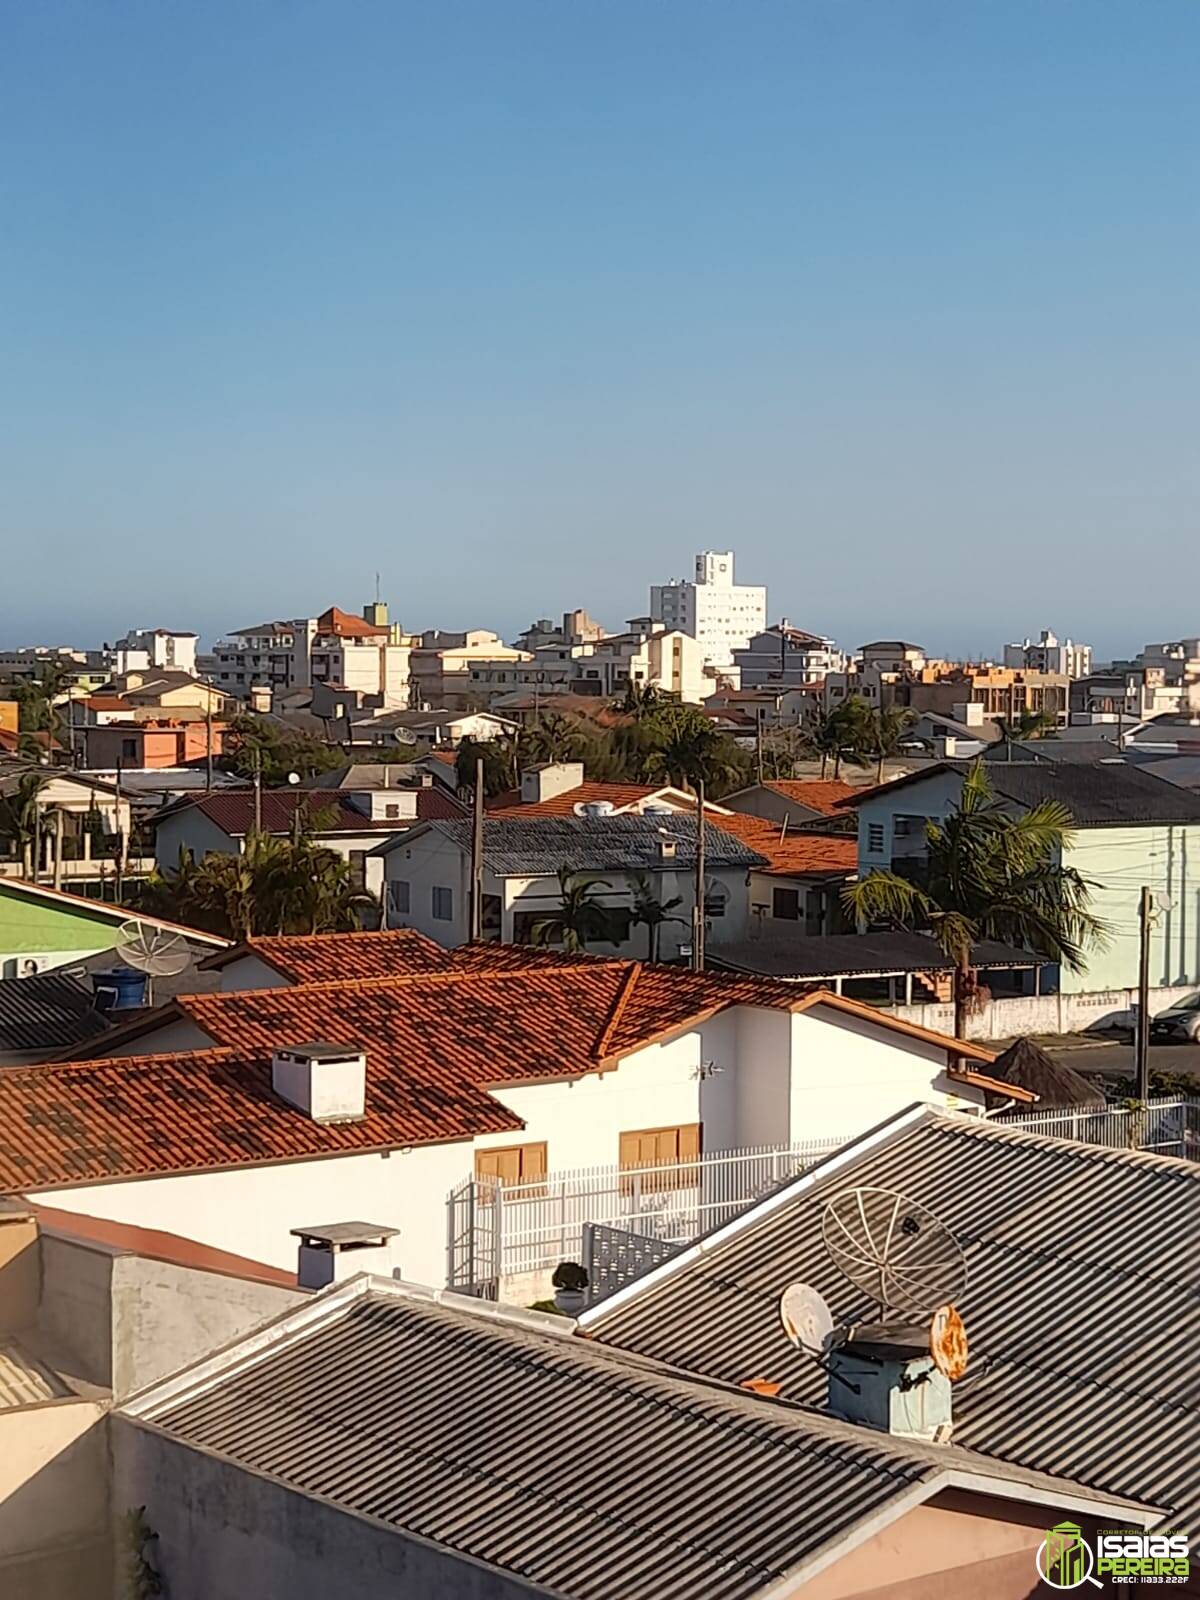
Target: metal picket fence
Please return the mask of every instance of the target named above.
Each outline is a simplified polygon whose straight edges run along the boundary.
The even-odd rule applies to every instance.
[[[1146,1151],[1200,1161],[1200,1099],[1184,1096],[1151,1099],[1145,1107],[1117,1105],[1096,1109],[1085,1107],[1055,1108],[1040,1112],[1001,1114],[992,1120],[1009,1127],[1019,1127],[1028,1131],[1114,1149]]]
[[[603,1166],[553,1172],[535,1181],[507,1187],[493,1178],[469,1178],[452,1190],[447,1201],[447,1286],[468,1293],[494,1295],[502,1278],[543,1270],[565,1259],[580,1260],[584,1224],[607,1224],[667,1243],[687,1242],[730,1218],[747,1205],[853,1137],[848,1135],[820,1140],[711,1153],[692,1161],[634,1168]]]

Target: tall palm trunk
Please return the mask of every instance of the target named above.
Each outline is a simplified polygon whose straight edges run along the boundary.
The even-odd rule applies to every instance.
[[[959,1039],[964,1039],[971,993],[971,969],[968,961],[960,961],[953,971],[954,1036]]]

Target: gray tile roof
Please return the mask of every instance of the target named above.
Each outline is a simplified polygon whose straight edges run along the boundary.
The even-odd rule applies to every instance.
[[[1013,1473],[958,1448],[911,1443],[657,1367],[561,1332],[444,1303],[381,1284],[354,1297],[336,1321],[325,1320],[251,1364],[237,1364],[211,1386],[138,1403],[131,1409],[174,1437],[498,1568],[567,1600],[741,1600],[756,1595],[913,1489],[933,1494],[947,1471],[983,1472],[1006,1482],[1032,1483],[1052,1496],[1065,1486]]]
[[[89,984],[64,972],[52,971],[37,976],[0,981],[0,1053],[11,1054],[47,1053],[75,1046],[106,1031],[110,1024],[94,1007],[93,990]],[[110,950],[106,955],[108,966],[116,963]]]
[[[1021,1466],[1064,1474],[1103,1491],[1137,1497],[1174,1511],[1172,1522],[1200,1535],[1200,1373],[1194,1355],[1200,1339],[1200,1165],[1045,1138],[974,1119],[925,1111],[900,1117],[888,1137],[849,1160],[821,1163],[770,1211],[692,1258],[680,1258],[675,1271],[584,1319],[593,1337],[733,1382],[751,1371],[785,1383],[784,1394],[815,1405],[823,1402],[825,1380],[812,1364],[779,1343],[777,1303],[781,1288],[798,1278],[817,1286],[839,1320],[860,1316],[868,1308],[831,1263],[821,1243],[819,1218],[826,1199],[856,1184],[896,1188],[933,1210],[952,1229],[967,1252],[968,1286],[960,1307],[971,1339],[971,1368],[954,1392],[955,1442]]]
[[[953,964],[930,935],[899,930],[811,937],[780,932],[712,947],[708,964],[772,976],[822,978],[853,974],[890,974],[927,971],[952,971]],[[972,962],[978,968],[1025,968],[1044,964],[1044,959],[998,942],[984,940],[973,947]]]
[[[1178,823],[1200,823],[1200,796],[1150,774],[1147,770],[1119,760],[1094,762],[1008,761],[987,760],[987,776],[996,795],[1028,809],[1048,799],[1066,805],[1077,827],[1116,827]],[[970,763],[947,762],[895,780],[889,784],[863,790],[841,802],[843,807],[853,808],[869,800],[886,799],[946,771],[966,772]],[[919,809],[919,795],[911,796],[911,804]]]
[[[484,819],[484,852],[486,868],[498,877],[554,875],[562,867],[581,872],[687,870],[695,865],[695,819],[681,814],[644,816],[624,814],[608,817],[555,817]],[[727,832],[711,824],[705,824],[706,863],[710,869],[765,866],[764,858]],[[465,852],[470,850],[471,822],[436,822],[431,825]],[[658,845],[664,836],[676,841],[676,854],[669,862],[661,859]]]

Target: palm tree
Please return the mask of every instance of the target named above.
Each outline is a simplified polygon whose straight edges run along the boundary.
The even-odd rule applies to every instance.
[[[484,765],[484,795],[489,798],[515,788],[518,782],[516,744],[511,740],[478,741],[469,736],[462,738],[456,757],[455,768],[458,787],[463,790],[474,790],[477,760],[482,758]]]
[[[582,738],[578,726],[560,713],[547,712],[521,733],[520,752],[523,762],[558,762],[578,759]]]
[[[647,874],[636,874],[634,880],[631,926],[645,925],[648,930],[647,959],[653,962],[658,960],[662,927],[667,923],[685,924],[686,919],[672,914],[676,908],[683,904],[682,896],[676,896],[664,901],[659,899]]]
[[[15,850],[20,853],[22,876],[31,877],[33,852],[38,831],[39,795],[49,776],[35,769],[30,769],[21,773],[0,795],[0,837],[10,840]]]
[[[1057,731],[1057,719],[1053,713],[1043,710],[1039,711],[1025,708],[1012,718],[997,718],[1002,740],[1007,747],[1008,757],[1011,761],[1011,748],[1013,743],[1047,738]]]
[[[915,714],[910,708],[898,705],[890,705],[873,712],[872,738],[873,752],[876,758],[876,782],[882,783],[884,762],[898,754],[906,733],[915,719]]]
[[[673,721],[661,741],[645,752],[643,763],[645,777],[665,781],[678,788],[695,787],[702,782],[712,795],[726,792],[731,782],[736,782],[743,774],[736,747],[702,718]]]
[[[631,680],[626,688],[623,698],[615,704],[617,709],[632,716],[634,721],[641,721],[656,714],[667,701],[667,697],[656,685],[649,683],[644,684]]]
[[[920,883],[886,869],[877,869],[842,892],[846,911],[861,922],[888,922],[912,929],[927,928],[954,966],[955,1033],[961,1039],[973,986],[972,957],[975,944],[988,938],[1003,941],[1081,972],[1087,947],[1104,942],[1108,926],[1089,910],[1091,885],[1075,870],[1061,865],[1062,851],[1071,839],[1071,814],[1059,802],[1047,801],[1015,816],[994,798],[985,767],[977,760],[965,776],[959,801],[945,821],[926,823],[927,863]]]
[[[838,779],[843,762],[859,766],[865,765],[865,753],[874,749],[874,712],[862,696],[854,694],[825,714],[814,730],[813,747],[821,756],[821,777],[825,778],[828,760],[833,759],[833,778]]]
[[[532,931],[533,943],[540,946],[561,942],[563,951],[577,953],[586,950],[589,941],[603,943],[619,943],[620,931],[614,911],[595,898],[599,892],[612,889],[609,882],[573,872],[568,867],[560,867],[558,873],[560,896],[560,904],[557,910],[535,924]]]

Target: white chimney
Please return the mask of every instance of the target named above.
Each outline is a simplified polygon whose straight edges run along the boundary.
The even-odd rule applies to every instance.
[[[291,1234],[299,1239],[297,1275],[298,1286],[303,1289],[318,1290],[364,1271],[391,1276],[397,1263],[399,1229],[361,1222],[350,1222],[292,1229]]]
[[[322,1042],[313,1042],[275,1050],[272,1059],[272,1085],[276,1094],[318,1123],[360,1120],[365,1114],[366,1058],[362,1051]]]
[[[952,714],[954,719],[966,727],[979,728],[983,726],[984,720],[984,707],[982,702],[976,701],[956,703],[952,706]]]
[[[674,838],[662,837],[659,840],[659,858],[663,861],[675,860],[677,856],[677,842]]]
[[[348,797],[349,801],[373,821],[412,821],[418,818],[418,797],[415,790],[386,788],[352,793]]]
[[[537,765],[524,769],[521,779],[521,802],[529,804],[543,802],[580,787],[584,780],[584,766],[582,762],[557,762]]]

